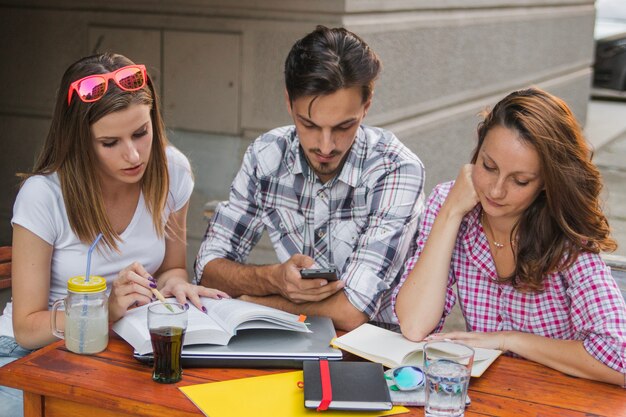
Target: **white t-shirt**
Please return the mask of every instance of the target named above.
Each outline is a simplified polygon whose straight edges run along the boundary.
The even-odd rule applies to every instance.
[[[71,229],[67,215],[58,175],[54,173],[46,176],[39,175],[31,177],[24,183],[17,196],[14,206],[12,224],[18,224],[32,232],[48,243],[53,246],[51,265],[51,284],[49,296],[49,309],[55,300],[63,298],[67,295],[67,280],[74,276],[86,274],[87,253],[89,246],[81,242]],[[119,252],[97,249],[92,252],[90,275],[101,275],[107,280],[107,294],[110,293],[112,281],[116,278],[119,271],[136,261],[143,265],[146,270],[152,274],[156,272],[162,263],[165,252],[165,238],[159,238],[154,228],[152,218],[141,193],[136,210],[128,226],[120,236],[121,240],[118,244]],[[183,154],[172,146],[168,146],[166,150],[170,180],[169,192],[163,220],[168,218],[169,214],[182,208],[188,201],[192,192],[194,183],[189,162]],[[13,337],[12,318],[12,303],[8,303],[0,319],[0,334]]]

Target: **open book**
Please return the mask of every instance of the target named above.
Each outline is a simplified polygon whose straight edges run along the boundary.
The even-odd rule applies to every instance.
[[[311,333],[305,323],[301,321],[299,316],[269,307],[234,299],[223,299],[201,298],[203,304],[207,310],[207,315],[191,304],[188,313],[188,324],[184,339],[184,345],[204,344],[227,345],[232,337],[241,329],[279,329]],[[113,330],[133,346],[136,352],[142,355],[153,352],[147,324],[147,312],[148,304],[128,311],[125,316],[112,326]],[[170,301],[176,301],[172,297]]]
[[[405,338],[401,334],[366,323],[340,337],[333,340],[331,344],[336,347],[371,361],[380,363],[387,367],[391,368],[403,365],[413,365],[423,367],[423,348],[426,342],[413,342]],[[471,376],[479,377],[502,352],[494,349],[474,348],[475,353]]]

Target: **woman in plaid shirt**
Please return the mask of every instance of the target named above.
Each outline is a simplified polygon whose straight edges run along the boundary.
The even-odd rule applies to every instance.
[[[571,375],[624,385],[626,372],[626,306],[617,284],[598,252],[615,250],[617,243],[611,238],[608,222],[601,210],[599,195],[602,185],[599,172],[591,160],[591,151],[573,114],[562,100],[536,88],[513,92],[499,102],[478,127],[478,143],[470,164],[464,166],[455,181],[438,185],[431,194],[421,222],[416,254],[409,260],[404,276],[395,291],[392,302],[404,336],[412,340],[432,339],[449,338],[472,346],[499,349],[540,363]],[[468,332],[437,333],[458,298]]]

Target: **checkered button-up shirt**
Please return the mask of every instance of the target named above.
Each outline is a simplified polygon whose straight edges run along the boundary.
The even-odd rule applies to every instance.
[[[207,230],[196,261],[195,271],[198,282],[206,263],[222,257],[242,264],[266,228],[280,262],[286,262],[292,255],[300,253],[311,256],[319,267],[336,266],[346,286],[344,290],[349,301],[375,321],[392,323],[391,290],[399,280],[407,255],[412,253],[419,215],[423,206],[424,169],[419,159],[391,133],[382,129],[361,126],[340,173],[323,185],[309,167],[302,153],[295,127],[288,126],[272,130],[258,138],[247,150],[241,168],[232,184],[229,201],[219,204]]]
[[[452,256],[444,315],[436,331],[440,331],[444,319],[450,312],[458,297],[462,313],[466,320],[467,330],[484,332],[512,330],[540,335],[556,339],[582,340],[588,353],[601,362],[622,373],[626,373],[626,305],[618,287],[608,268],[597,254],[582,252],[573,265],[563,271],[550,274],[545,281],[545,291],[538,293],[519,292],[510,285],[496,283],[497,273],[486,236],[480,221],[480,207],[478,206],[465,216],[461,224]],[[423,249],[435,219],[453,184],[449,182],[436,187],[429,198],[421,221],[416,253],[409,261],[400,284],[395,289],[392,302],[395,308],[396,295]],[[458,294],[452,288],[456,282]]]

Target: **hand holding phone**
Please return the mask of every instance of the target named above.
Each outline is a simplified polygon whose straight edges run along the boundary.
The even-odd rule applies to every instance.
[[[335,267],[331,267],[329,268],[325,268],[303,269],[300,271],[301,275],[301,278],[306,279],[317,279],[315,278],[325,279],[328,281],[338,281],[337,271]]]

